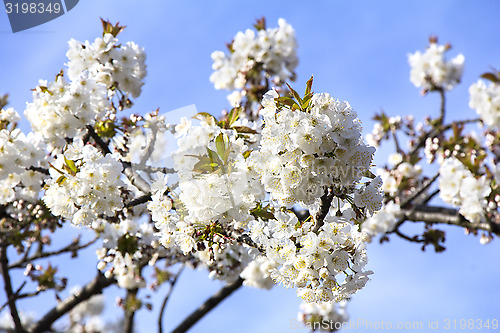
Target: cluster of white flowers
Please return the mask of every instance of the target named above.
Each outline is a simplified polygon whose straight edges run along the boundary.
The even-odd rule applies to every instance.
[[[383,206],[381,210],[377,212],[363,222],[362,226],[362,230],[372,237],[381,234],[392,231],[395,226],[397,222],[397,218],[400,212],[400,205],[391,201]]]
[[[399,162],[394,164],[398,165],[394,170],[389,171],[381,168],[377,169],[377,173],[380,177],[382,181],[381,190],[390,195],[395,196],[399,190],[399,186],[403,178],[413,178],[416,182],[420,182],[421,180],[422,169],[420,165],[414,165],[410,163],[406,162]],[[391,162],[395,162],[398,154],[393,155],[395,156],[391,156],[394,160]]]
[[[62,147],[66,143],[65,138],[70,138],[81,137],[86,131],[86,125],[94,125],[97,120],[103,118],[112,107],[108,95],[108,91],[106,85],[98,82],[86,73],[69,83],[68,83],[63,75],[59,75],[54,82],[46,83],[48,82],[40,79],[40,85],[33,91],[33,102],[27,104],[25,115],[35,133],[42,135],[48,144],[53,147]]]
[[[263,256],[259,256],[248,264],[241,273],[240,275],[244,280],[243,284],[246,286],[262,289],[271,289],[275,284],[270,275],[271,271],[277,268],[277,263]]]
[[[74,40],[70,41],[70,48],[67,54],[69,59],[68,68],[69,83],[61,72],[54,81],[49,83],[43,79],[33,93],[33,102],[27,104],[25,115],[32,127],[34,132],[41,134],[51,147],[62,147],[65,143],[65,138],[81,137],[86,131],[86,125],[93,125],[116,111],[112,103],[112,97],[119,91],[126,96],[130,93],[134,97],[138,97],[141,91],[142,81],[146,74],[145,65],[145,56],[142,50],[133,43],[122,45],[117,45],[117,39],[110,34],[106,34],[103,38],[97,38],[92,45],[88,41],[83,44]],[[125,107],[130,104],[120,102],[120,107]]]
[[[310,303],[305,302],[300,305],[300,311],[298,315],[298,320],[303,323],[306,327],[312,331],[320,330],[327,332],[334,332],[340,330],[343,324],[349,320],[349,317],[346,310],[347,301],[342,301],[337,304],[332,302]]]
[[[195,257],[201,265],[197,267],[209,269],[209,278],[227,281],[228,283],[235,281],[240,275],[244,279],[243,273],[247,266],[255,256],[255,250],[246,245],[226,243],[217,243],[208,248],[207,243],[202,243],[206,246],[204,250],[200,250],[195,253]],[[262,277],[254,277],[253,282],[257,283],[263,279]]]
[[[336,209],[331,209],[324,220],[324,224],[317,232],[313,232],[313,225],[312,221],[300,222],[294,213],[286,211],[279,211],[275,213],[276,219],[265,222],[259,219],[251,222],[249,226],[252,240],[264,247],[267,258],[281,266],[271,270],[271,278],[287,287],[297,288],[297,294],[307,302],[336,302],[348,298],[358,290],[363,288],[372,272],[363,270],[367,262],[365,243],[365,234],[358,231],[358,227],[347,222],[345,218],[336,216]],[[352,209],[344,207],[343,216],[354,215]]]
[[[466,168],[464,164],[454,157],[451,157],[444,160],[440,167],[439,186],[440,196],[444,201],[453,205],[459,207],[459,212],[468,220],[472,222],[478,222],[484,220],[484,213],[487,206],[487,200],[485,199],[491,192],[490,181],[484,176],[477,178]]]
[[[138,219],[130,217],[121,219],[119,223],[108,223],[102,220],[100,225],[96,226],[96,230],[102,234],[100,236],[103,240],[103,247],[96,251],[97,256],[100,261],[97,267],[108,277],[114,276],[119,286],[123,288],[130,289],[143,286],[144,282],[140,274],[140,266],[146,257],[148,259],[149,252],[153,252],[157,255],[165,254],[165,250],[158,246],[159,241],[152,224],[146,221],[140,222]],[[154,264],[154,260],[147,263]]]
[[[464,56],[460,54],[449,61],[445,60],[445,54],[449,49],[450,45],[439,45],[435,39],[432,38],[429,45],[424,53],[418,51],[408,56],[409,63],[411,67],[410,76],[410,81],[417,87],[422,87],[423,91],[430,91],[439,88],[450,90],[461,80],[464,64]]]
[[[125,94],[130,94],[135,98],[139,96],[144,83],[142,81],[146,75],[146,67],[145,62],[146,56],[143,49],[132,42],[128,42],[124,45],[118,44],[118,40],[110,33],[106,33],[102,38],[96,38],[92,44],[88,41],[82,43],[73,39],[69,41],[69,49],[66,55],[69,59],[68,66],[68,76],[73,81],[78,80],[82,73],[87,72],[98,82],[102,82],[108,87],[114,86],[120,91]]]
[[[19,120],[19,115],[12,109],[2,110],[0,112],[0,122],[4,122],[5,126],[0,131],[0,204],[5,204],[16,199],[22,199],[31,201],[36,200],[43,182],[44,174],[33,169],[28,169],[31,167],[46,167],[45,146],[38,136],[31,133],[26,136],[18,129],[9,129],[7,124],[13,124]]]
[[[336,101],[328,93],[314,94],[311,100],[311,107],[309,111],[293,110],[288,105],[279,105],[276,99],[280,96],[272,89],[264,96],[261,113],[264,117],[265,125],[261,133],[260,149],[250,155],[249,162],[260,176],[266,190],[271,193],[271,198],[278,201],[280,205],[290,207],[299,202],[306,206],[313,204],[315,200],[322,196],[325,188],[332,185],[347,187],[359,182],[370,166],[375,148],[365,145],[361,137],[361,126],[356,113],[347,102]],[[370,206],[380,206],[381,197],[373,196],[372,201],[365,203]]]
[[[173,240],[181,247],[183,252],[187,253],[191,251],[195,244],[194,238],[196,231],[211,225],[216,221],[224,226],[234,222],[233,227],[238,228],[244,227],[252,218],[250,211],[256,206],[256,202],[263,199],[265,194],[255,173],[248,168],[243,154],[248,148],[244,139],[233,130],[226,130],[202,120],[200,126],[191,126],[184,122],[185,127],[178,141],[179,149],[173,153],[174,167],[179,177],[178,185],[180,192],[175,202],[176,206],[182,205],[186,210],[185,215],[179,216],[176,212],[168,213],[172,204],[172,199],[164,194],[167,189],[165,180],[153,193],[152,200],[148,207],[152,213],[153,221],[157,222],[157,226],[162,232],[162,244],[168,247]],[[200,165],[200,170],[196,170],[196,166],[204,161],[207,169]],[[218,155],[227,153],[226,157]]]
[[[62,217],[71,220],[73,224],[91,226],[93,222],[97,221],[101,215],[111,217],[115,215],[117,211],[123,208],[123,201],[120,194],[120,188],[125,185],[120,178],[122,167],[121,163],[112,155],[108,154],[103,156],[98,149],[90,145],[85,145],[80,141],[76,141],[69,145],[64,153],[58,155],[49,171],[52,178],[47,181],[48,186],[43,197],[44,202],[50,209],[53,215]]]
[[[486,124],[491,127],[500,128],[500,84],[491,82],[487,85],[483,80],[479,80],[478,82],[471,85],[469,89],[470,96],[469,107],[476,110],[477,113]]]
[[[297,43],[296,42],[294,29],[283,19],[279,19],[278,23],[279,27],[275,28],[261,29],[256,32],[248,28],[245,32],[238,32],[235,37],[230,47],[231,52],[228,56],[221,51],[212,52],[213,66],[214,71],[209,79],[214,84],[216,89],[242,89],[251,75],[259,75],[257,82],[260,82],[260,76],[262,71],[265,73],[263,79],[271,79],[278,83],[282,83],[289,79],[294,77],[293,72],[298,63],[296,52]],[[251,80],[256,80],[253,76]]]

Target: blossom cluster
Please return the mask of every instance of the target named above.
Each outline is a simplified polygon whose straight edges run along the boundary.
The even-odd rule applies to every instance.
[[[214,71],[209,79],[214,84],[216,89],[226,89],[231,90],[244,88],[248,81],[259,82],[270,79],[276,84],[281,84],[295,76],[294,70],[298,62],[296,51],[297,46],[294,29],[283,19],[279,19],[278,24],[278,28],[267,28],[260,26],[258,31],[248,29],[244,32],[238,32],[230,46],[230,54],[228,55],[221,51],[212,52],[213,66]]]
[[[400,212],[400,205],[391,201],[383,205],[382,209],[377,212],[363,222],[362,226],[362,230],[372,237],[379,234],[383,234],[389,232],[393,230],[398,220],[398,216]]]
[[[346,309],[347,301],[342,301],[337,304],[332,302],[310,303],[305,302],[300,305],[300,311],[298,315],[298,320],[304,324],[308,328],[312,331],[316,331],[318,330],[328,332],[334,332],[340,330],[343,323],[347,322],[349,319]]]
[[[500,128],[500,86],[499,82],[491,82],[487,85],[483,80],[479,80],[479,81],[471,85],[469,89],[470,96],[469,107],[476,110],[476,111],[484,123],[491,127]]]
[[[51,178],[47,182],[47,188],[43,197],[44,202],[50,209],[53,215],[62,217],[72,221],[73,225],[83,225],[90,226],[101,217],[113,217],[123,206],[123,201],[119,190],[125,185],[120,178],[122,169],[121,163],[110,154],[104,155],[96,148],[90,145],[85,145],[81,142],[76,141],[72,145],[68,145],[64,153],[58,155],[50,169]]]
[[[422,53],[418,51],[408,56],[408,60],[411,67],[410,76],[410,81],[417,87],[422,87],[423,92],[431,91],[437,89],[451,90],[456,84],[460,82],[463,70],[464,62],[464,56],[460,54],[448,61],[445,58],[445,53],[450,49],[450,45],[439,45],[436,38],[431,38],[430,43],[426,50]]]
[[[342,102],[334,99],[327,93],[313,95],[310,101],[310,108],[306,111],[294,110],[288,105],[281,104],[278,93],[272,89],[264,97],[262,104],[263,108],[260,112],[264,118],[264,126],[261,133],[260,149],[250,155],[250,163],[260,176],[267,192],[282,206],[290,207],[299,202],[306,206],[313,204],[322,195],[325,188],[330,186],[347,187],[359,182],[369,168],[375,149],[365,144],[361,137],[361,126],[356,113],[347,102]],[[368,195],[362,206],[374,210],[379,209],[381,200],[376,191]]]
[[[68,75],[70,82],[65,79],[63,71],[57,75],[55,81],[51,82],[41,80],[39,86],[33,91],[33,102],[27,104],[25,115],[31,125],[34,132],[43,136],[44,140],[51,146],[61,148],[66,143],[65,138],[82,137],[86,132],[86,126],[93,126],[99,121],[112,117],[116,109],[111,100],[119,91],[122,95],[120,101],[120,109],[130,105],[129,94],[137,98],[140,94],[146,72],[145,67],[145,56],[143,50],[133,43],[122,45],[117,44],[117,39],[110,34],[105,34],[103,38],[97,38],[91,45],[88,41],[83,44],[74,40],[70,41],[70,48],[67,54],[69,59],[68,68]]]
[[[260,220],[252,221],[250,225],[251,236],[253,241],[264,246],[267,258],[280,265],[280,267],[272,269],[270,276],[276,283],[280,283],[287,287],[297,288],[297,294],[307,302],[336,302],[348,298],[358,290],[363,288],[372,272],[363,270],[367,262],[365,243],[365,234],[358,231],[358,227],[352,224],[341,217],[337,217],[333,209],[325,218],[323,226],[315,233],[312,221],[301,223],[293,212],[281,211],[275,213],[276,219],[265,222]]]
[[[92,44],[88,41],[82,43],[73,39],[69,41],[69,49],[66,55],[69,59],[68,66],[68,75],[71,81],[78,80],[82,73],[87,73],[98,82],[103,83],[108,87],[112,86],[122,93],[131,95],[135,98],[139,97],[143,85],[142,81],[146,75],[145,55],[144,50],[133,42],[128,42],[124,45],[120,45],[117,38],[110,33],[106,33],[102,38],[96,38]]]
[[[248,148],[242,136],[235,129],[226,130],[210,121],[201,121],[199,126],[191,126],[190,122],[183,120],[183,127],[177,125],[178,149],[172,154],[174,161],[174,167],[179,178],[177,190],[170,191],[167,177],[160,177],[153,185],[152,201],[147,204],[156,227],[160,232],[160,243],[166,247],[178,246],[183,253],[187,254],[194,250],[196,257],[202,265],[208,268],[212,277],[231,281],[236,279],[247,263],[252,260],[248,247],[236,244],[226,244],[229,239],[225,233],[229,229],[240,229],[245,227],[247,222],[253,219],[250,211],[256,207],[258,201],[264,199],[264,191],[254,172],[247,167],[244,155]],[[235,126],[242,123],[235,121]]]
[[[20,119],[18,113],[11,108],[0,110],[0,138],[0,204],[6,204],[17,199],[36,201],[45,176],[43,173],[36,171],[36,168],[46,167],[47,160],[44,152],[45,146],[38,136],[31,134],[26,135],[13,125]]]
[[[476,178],[473,173],[468,170],[466,166],[455,157],[445,158],[440,167],[439,188],[440,192],[440,196],[444,201],[453,205],[459,207],[459,212],[468,220],[472,222],[478,222],[483,221],[485,217],[484,213],[488,203],[486,199],[491,192],[491,188],[489,180],[484,176]]]

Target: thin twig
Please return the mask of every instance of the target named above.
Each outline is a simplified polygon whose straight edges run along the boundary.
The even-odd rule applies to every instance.
[[[398,229],[395,229],[394,232],[395,233],[402,238],[411,242],[420,243],[424,242],[424,240],[423,239],[419,239],[418,236],[410,237],[403,233]]]
[[[4,289],[6,293],[8,305],[9,305],[11,316],[14,323],[15,333],[24,333],[25,331],[22,325],[17,308],[16,303],[15,294],[13,293],[10,275],[9,274],[9,269],[7,253],[7,245],[0,245],[0,262],[2,270],[2,274],[4,282]]]
[[[202,317],[214,308],[221,302],[242,286],[243,280],[242,278],[238,278],[236,281],[227,285],[222,288],[212,296],[205,301],[199,308],[192,313],[180,324],[171,332],[173,333],[184,333],[200,320]]]
[[[432,184],[439,176],[439,172],[430,179],[419,189],[413,193],[412,193],[410,197],[406,198],[400,205],[401,208],[404,208],[410,204],[411,204],[414,199],[415,199],[428,189]]]
[[[45,252],[37,251],[37,253],[30,257],[24,257],[18,261],[10,265],[8,269],[17,268],[23,268],[25,263],[31,262],[35,260],[52,256],[62,254],[69,252],[75,252],[86,248],[90,246],[96,242],[99,238],[97,237],[92,240],[84,244],[78,246],[80,238],[75,239],[72,243],[61,249],[49,252]]]
[[[440,111],[440,115],[438,119],[438,126],[440,126],[443,124],[446,111],[446,99],[445,92],[443,87],[441,87],[436,90],[439,92],[441,98]]]
[[[168,292],[163,301],[160,312],[158,320],[158,331],[159,333],[163,333],[163,329],[162,325],[163,317],[169,298],[180,275],[184,268],[184,266],[181,266],[181,267],[173,278]]]

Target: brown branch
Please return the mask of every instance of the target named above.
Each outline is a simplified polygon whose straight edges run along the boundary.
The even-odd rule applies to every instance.
[[[449,208],[423,205],[419,205],[411,209],[402,210],[402,220],[417,222],[423,222],[431,224],[440,224],[453,225],[473,230],[483,230],[500,236],[500,225],[493,222],[470,222],[457,212],[458,210]]]
[[[35,171],[41,173],[45,175],[50,175],[50,173],[48,169],[40,167],[32,166],[29,167],[25,169],[28,170]]]
[[[94,140],[96,144],[97,144],[104,154],[111,154],[111,152],[108,146],[102,139],[95,131],[93,127],[91,125],[87,125],[86,128],[87,128],[87,132]]]
[[[124,333],[133,333],[134,325],[134,319],[137,308],[135,303],[137,302],[136,297],[138,290],[139,289],[134,289],[130,290],[127,290],[127,293],[125,305],[125,318],[123,330]]]
[[[24,257],[18,261],[10,265],[8,269],[17,268],[23,268],[26,263],[39,259],[44,258],[69,252],[75,252],[82,249],[86,248],[95,243],[99,238],[97,237],[90,241],[84,244],[79,245],[79,241],[80,237],[76,238],[73,242],[61,249],[53,251],[47,252],[38,252],[34,255],[30,257]]]
[[[429,188],[435,180],[439,177],[439,173],[437,173],[434,177],[429,180],[419,189],[413,193],[412,193],[410,197],[406,198],[400,205],[401,208],[404,208],[410,204],[411,204],[414,199],[415,199]]]
[[[441,98],[440,109],[440,115],[438,119],[438,126],[440,126],[443,124],[446,111],[446,100],[445,91],[443,87],[438,87],[440,88],[436,89],[439,93]]]
[[[126,204],[125,205],[126,208],[130,208],[136,206],[150,201],[151,199],[151,195],[147,194],[139,197],[132,200]]]
[[[113,278],[106,278],[102,273],[98,271],[97,276],[85,286],[83,287],[81,291],[70,296],[56,305],[56,306],[47,313],[36,323],[30,328],[30,333],[42,333],[50,330],[52,324],[58,319],[73,309],[74,307],[93,296],[102,292],[102,290],[116,282]]]
[[[221,302],[242,286],[243,280],[242,278],[238,278],[236,281],[227,285],[222,288],[212,296],[205,301],[199,308],[192,313],[180,324],[171,332],[173,333],[181,333],[185,332],[189,329],[195,324],[206,314],[214,308]]]
[[[171,283],[170,288],[162,304],[158,320],[158,331],[159,333],[163,333],[163,329],[162,325],[163,317],[169,298],[180,275],[184,268],[184,266],[182,266],[173,278]]]
[[[0,262],[2,270],[2,274],[4,282],[4,289],[7,297],[7,301],[10,309],[12,319],[14,323],[15,333],[24,333],[25,331],[22,325],[17,308],[16,303],[15,294],[13,293],[11,279],[9,273],[9,269],[7,253],[7,245],[0,245]]]
[[[325,188],[325,192],[321,198],[321,204],[318,212],[315,217],[314,222],[315,223],[312,231],[315,233],[320,229],[324,222],[324,220],[330,209],[332,201],[334,197],[334,192],[332,188],[328,187],[329,188]]]

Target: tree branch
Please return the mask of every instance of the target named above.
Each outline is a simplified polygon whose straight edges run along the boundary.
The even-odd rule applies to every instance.
[[[418,205],[411,209],[402,210],[401,212],[403,221],[424,222],[431,224],[442,224],[453,225],[474,230],[483,230],[500,236],[500,225],[493,222],[470,222],[461,215],[460,215],[456,209],[441,207],[422,205]]]
[[[130,208],[147,202],[151,200],[151,195],[147,194],[136,198],[132,200],[126,204],[125,205],[126,208]]]
[[[61,249],[53,251],[48,252],[44,252],[38,253],[30,257],[24,257],[18,261],[10,265],[8,269],[17,268],[23,268],[24,264],[39,259],[48,257],[65,253],[70,252],[75,252],[82,249],[86,248],[95,243],[99,238],[97,237],[90,241],[84,244],[80,245],[79,246],[79,242],[80,236],[72,242],[72,243]]]
[[[170,288],[162,304],[158,320],[158,331],[159,333],[163,333],[163,329],[162,325],[163,317],[166,307],[167,303],[176,283],[180,275],[184,268],[184,266],[181,266],[181,267],[172,280]]]
[[[42,333],[50,330],[52,324],[58,319],[70,311],[76,306],[82,302],[87,300],[94,295],[101,293],[103,289],[109,286],[115,282],[114,278],[106,278],[102,273],[98,271],[97,276],[85,286],[84,286],[80,292],[70,296],[61,302],[47,313],[36,323],[31,327],[30,332],[33,333]]]
[[[315,223],[312,231],[315,233],[320,229],[324,222],[324,219],[328,213],[331,206],[332,201],[334,197],[334,192],[332,188],[328,187],[327,187],[322,197],[321,198],[321,204],[318,212],[315,217],[314,222]]]
[[[139,289],[133,289],[131,290],[127,290],[127,293],[125,305],[125,318],[123,330],[124,333],[133,333],[134,325],[134,319],[137,308],[136,309],[136,304],[137,300],[136,297],[138,290]]]
[[[16,306],[16,302],[14,293],[13,293],[11,281],[9,273],[9,268],[7,254],[7,245],[0,245],[0,261],[4,283],[4,289],[7,297],[7,301],[10,309],[12,319],[14,323],[15,331],[17,333],[24,333],[25,331],[22,326],[18,311]]]
[[[195,324],[206,314],[218,305],[222,301],[242,286],[243,280],[242,278],[238,278],[236,281],[225,286],[216,293],[211,297],[204,302],[200,307],[191,314],[180,324],[171,332],[173,333],[181,333],[185,332],[189,329]]]

